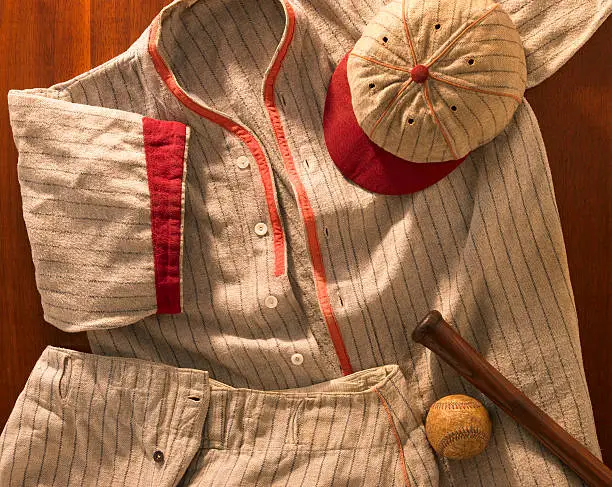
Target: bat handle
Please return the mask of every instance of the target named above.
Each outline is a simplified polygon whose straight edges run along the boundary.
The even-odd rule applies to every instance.
[[[591,487],[612,487],[612,471],[579,442],[570,435],[498,371],[448,324],[438,311],[431,311],[412,333],[413,340],[424,345],[435,353],[452,367],[463,377],[477,388],[509,415],[541,441],[546,447],[573,470]]]

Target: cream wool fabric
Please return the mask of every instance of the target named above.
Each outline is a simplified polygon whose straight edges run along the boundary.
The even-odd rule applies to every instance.
[[[0,484],[4,487],[95,485],[137,487],[254,485],[269,486],[359,485],[385,487],[399,487],[438,484],[438,470],[423,429],[407,402],[407,384],[397,364],[363,371],[319,385],[283,391],[258,391],[234,388],[209,378],[205,371],[172,367],[133,359],[105,357],[48,347],[38,361],[0,438]]]
[[[45,319],[66,331],[109,328],[131,324],[157,311],[151,227],[150,191],[147,182],[142,116],[134,113],[99,107],[83,106],[34,94],[11,92],[9,102],[12,129],[19,155],[18,167],[24,213]]]
[[[54,117],[57,137],[31,138],[47,117],[46,100],[61,101],[85,115],[103,108],[183,123],[192,129],[187,153],[184,209],[183,306],[181,314],[134,316],[121,327],[91,326],[76,313],[69,329],[87,331],[94,354],[130,358],[208,372],[211,378],[237,388],[280,390],[324,383],[343,375],[328,329],[331,315],[335,318],[354,372],[399,363],[406,381],[406,401],[418,424],[433,401],[449,393],[466,393],[482,400],[492,413],[493,437],[485,453],[471,460],[451,463],[436,457],[439,476],[419,482],[424,486],[576,486],[582,483],[531,436],[409,337],[414,325],[434,307],[503,374],[595,454],[600,455],[583,368],[577,322],[562,235],[546,153],[534,113],[524,99],[506,128],[492,141],[473,151],[459,168],[437,184],[413,195],[388,196],[371,193],[351,184],[339,174],[326,149],[321,122],[327,87],[336,64],[349,52],[383,4],[378,0],[324,0],[290,1],[295,13],[295,30],[272,93],[295,169],[289,173],[261,96],[263,81],[287,29],[285,9],[279,0],[202,0],[170,5],[156,43],[184,92],[249,127],[261,143],[266,163],[259,166],[244,141],[183,105],[170,91],[155,68],[148,47],[149,29],[124,53],[87,73],[49,88],[21,91],[10,111],[25,118],[14,126],[27,137],[17,142],[21,150],[36,142],[37,157],[20,152],[19,165],[31,165],[37,182],[60,177],[44,171],[48,166],[67,171],[74,169],[56,150],[83,136],[81,127]],[[518,29],[525,51],[528,87],[551,75],[583,44],[610,12],[611,3],[594,0],[509,0],[501,4]],[[92,262],[70,247],[89,230],[79,223],[48,215],[50,230],[39,236],[54,245],[64,265]],[[256,223],[271,224],[261,171],[269,169],[286,244],[286,273],[276,276],[273,233],[255,234]],[[82,190],[90,180],[84,176],[71,179],[71,191],[22,182],[26,194],[34,194],[56,213],[67,211],[55,199],[91,202]],[[110,231],[107,247],[93,247],[109,265],[122,266],[125,244]],[[133,304],[108,293],[107,310],[125,314]],[[254,465],[242,456],[226,485],[240,485],[240,473]],[[84,167],[96,145],[69,152]],[[139,133],[118,115],[108,130]],[[315,274],[309,242],[319,245],[322,268]],[[27,208],[23,215],[30,234],[40,222]],[[99,202],[123,201],[125,194],[102,193]],[[74,284],[56,279],[54,291],[62,293]],[[212,475],[203,461],[189,475]],[[106,160],[114,160],[116,147],[103,145]],[[383,476],[382,466],[370,464],[368,470]],[[265,305],[270,294],[278,298],[275,308]],[[48,322],[60,327],[68,326],[47,314]],[[79,306],[94,308],[94,301],[83,298]],[[295,174],[305,190],[298,198]],[[302,365],[292,363],[294,353],[303,356]],[[419,465],[406,454],[407,469]],[[62,440],[52,434],[50,440],[56,449]],[[245,169],[237,165],[243,156],[250,162]],[[356,470],[353,482],[359,486],[362,478]],[[312,213],[304,213],[305,195]],[[105,190],[106,179],[98,178],[100,189]],[[315,229],[303,224],[307,215]]]
[[[438,162],[458,159],[497,136],[509,122],[522,99],[526,84],[525,54],[519,34],[507,13],[496,3],[484,0],[479,1],[455,0],[439,2],[429,1],[394,0],[382,9],[371,21],[351,52],[347,68],[353,108],[360,126],[373,142],[387,151],[403,159],[414,162]],[[411,79],[410,70],[418,64],[429,68],[429,78],[422,84]]]

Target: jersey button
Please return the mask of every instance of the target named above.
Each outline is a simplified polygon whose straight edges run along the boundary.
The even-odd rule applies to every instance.
[[[264,236],[267,234],[268,228],[266,224],[261,222],[256,224],[254,229],[256,234],[259,236]]]
[[[156,450],[153,454],[153,460],[157,463],[163,463],[164,461],[164,455],[162,451],[158,450]]]
[[[302,354],[298,353],[294,353],[291,357],[291,362],[295,365],[299,366],[299,365],[303,364],[304,359]]]
[[[274,308],[276,307],[278,303],[278,299],[274,296],[273,295],[269,295],[264,299],[264,303],[266,307],[270,308]]]
[[[249,166],[250,162],[248,157],[244,156],[239,156],[236,162],[237,166],[241,169],[245,169]]]

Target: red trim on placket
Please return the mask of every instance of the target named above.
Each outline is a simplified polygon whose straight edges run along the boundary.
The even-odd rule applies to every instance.
[[[172,314],[181,313],[181,277],[180,272],[183,176],[186,139],[186,126],[180,122],[163,121],[145,117],[142,119],[147,173],[150,196],[151,226],[157,306],[157,313]]]
[[[272,175],[264,151],[254,135],[241,125],[226,117],[208,109],[191,99],[178,84],[165,61],[158,51],[155,43],[161,22],[161,18],[159,14],[152,23],[149,37],[148,50],[158,73],[168,88],[180,102],[195,113],[219,125],[240,138],[249,149],[257,164],[263,184],[272,230],[275,262],[274,264],[275,276],[279,276],[285,274],[285,258],[286,246],[284,233],[276,204]]]
[[[315,217],[304,187],[296,170],[295,165],[285,134],[280,115],[275,103],[274,85],[284,59],[287,53],[295,31],[295,13],[291,5],[283,0],[287,13],[287,34],[269,71],[264,84],[264,100],[276,139],[287,171],[297,194],[306,229],[307,239],[312,261],[317,295],[343,373],[348,376],[353,370],[331,304],[327,290],[327,284],[323,260],[317,235]],[[286,244],[279,214],[277,210],[272,177],[264,151],[257,140],[246,128],[226,117],[208,109],[191,99],[177,83],[171,71],[157,49],[156,42],[160,26],[161,14],[152,23],[149,37],[148,50],[158,73],[168,88],[181,103],[194,112],[240,137],[250,150],[258,165],[263,184],[273,230],[275,259],[275,276],[285,274],[285,262]]]
[[[292,6],[288,2],[284,1],[287,11],[288,21],[286,38],[270,70],[264,86],[264,100],[279,148],[287,171],[297,194],[306,229],[307,239],[313,266],[317,295],[342,371],[346,375],[353,373],[353,371],[338,324],[334,315],[327,289],[326,275],[321,251],[317,235],[315,216],[305,189],[296,169],[294,160],[288,144],[280,115],[275,103],[274,85],[282,64],[294,35],[295,25],[295,13]]]

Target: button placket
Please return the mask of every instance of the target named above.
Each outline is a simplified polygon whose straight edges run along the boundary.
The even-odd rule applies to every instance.
[[[297,143],[295,166],[307,194],[312,197],[313,188],[319,184],[327,184],[325,178],[329,176],[320,167],[320,158],[324,159],[323,155],[301,140]],[[330,338],[330,330],[323,314],[319,314],[321,321],[316,323],[310,323],[306,316],[306,322],[313,340],[322,356],[320,366],[330,374],[338,374],[342,369],[333,343]],[[283,290],[282,297],[283,301],[282,305],[285,306],[285,300],[298,310],[301,305],[295,296],[292,281],[286,276],[281,276],[282,286],[286,286],[288,291]],[[304,356],[296,352],[288,357],[293,367],[303,367]],[[318,237],[322,252],[325,245],[325,233],[317,217]],[[311,263],[310,269],[304,269],[305,275],[300,272],[300,279],[312,279],[314,270]],[[302,358],[294,357],[299,354]]]
[[[308,173],[315,173],[318,167],[318,162],[315,154],[312,148],[307,145],[301,145],[298,149],[299,156],[304,169]],[[308,178],[312,177],[309,174]]]

